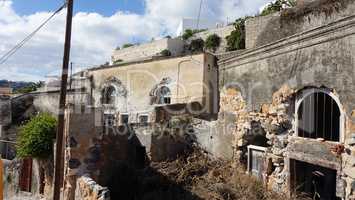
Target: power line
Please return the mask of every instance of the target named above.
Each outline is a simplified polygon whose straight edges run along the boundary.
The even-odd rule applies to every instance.
[[[199,27],[200,19],[202,6],[203,2],[203,0],[201,0],[200,3],[198,15],[197,22],[197,26],[196,28],[198,31]]]
[[[27,42],[43,27],[57,14],[67,5],[65,4],[64,4],[60,7],[48,18],[39,26],[30,34],[24,39],[16,45],[6,53],[0,58],[0,65],[4,63],[14,54],[22,47],[24,46],[26,42]]]

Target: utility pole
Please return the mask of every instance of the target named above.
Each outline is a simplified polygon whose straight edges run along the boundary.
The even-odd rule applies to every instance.
[[[61,86],[60,95],[59,106],[58,123],[58,127],[56,137],[56,144],[55,165],[54,188],[53,196],[53,200],[60,200],[60,196],[63,177],[65,172],[61,169],[64,162],[63,147],[64,131],[64,127],[66,100],[67,85],[68,75],[68,68],[70,55],[71,39],[72,20],[73,12],[73,0],[67,0],[67,11],[66,26],[65,39],[64,50],[62,74]]]
[[[73,62],[70,62],[70,91],[72,89],[72,85],[73,73]]]

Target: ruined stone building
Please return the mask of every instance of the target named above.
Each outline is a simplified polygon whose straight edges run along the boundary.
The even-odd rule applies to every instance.
[[[190,115],[200,119],[209,120],[216,119],[217,115],[217,69],[215,57],[211,54],[204,53],[189,56],[154,59],[135,62],[127,62],[117,65],[92,68],[76,75],[73,82],[73,88],[82,88],[83,93],[77,96],[85,95],[89,98],[80,98],[83,102],[77,101],[67,111],[67,137],[68,146],[66,150],[66,176],[68,183],[68,195],[75,195],[74,190],[77,179],[84,175],[91,178],[101,185],[113,187],[110,183],[112,179],[119,178],[114,176],[114,168],[115,162],[123,160],[138,168],[144,166],[146,161],[146,154],[149,153],[152,160],[158,161],[170,158],[185,150],[188,144],[183,135],[175,140],[165,135],[168,129],[166,122],[174,116]]]
[[[263,180],[273,190],[291,193],[295,191],[321,195],[321,199],[355,199],[355,149],[354,145],[355,104],[355,86],[354,82],[355,72],[354,58],[355,53],[354,18],[355,4],[351,1],[339,1],[335,2],[327,1],[301,1],[297,7],[269,16],[252,18],[246,21],[246,44],[247,50],[220,58],[218,62],[219,72],[220,103],[219,120],[224,120],[226,126],[230,124],[236,124],[233,130],[234,138],[235,158],[248,165],[248,171]]]
[[[192,144],[200,147],[213,157],[235,161],[235,165],[244,166],[249,174],[258,178],[272,190],[292,195],[299,192],[319,199],[350,200],[355,199],[355,14],[355,2],[348,0],[331,1],[327,0],[298,1],[298,6],[274,14],[249,18],[245,22],[246,50],[213,54],[206,53],[186,55],[182,41],[168,39],[114,51],[111,64],[85,70],[74,75],[71,80],[66,117],[65,182],[65,193],[69,199],[89,197],[96,199],[105,199],[115,195],[114,180],[118,178],[115,173],[120,162],[124,161],[137,168],[143,167],[150,160],[159,161],[173,158]],[[44,94],[39,93],[35,95],[33,103],[40,110],[53,112],[51,105],[57,105],[58,91],[54,89]],[[165,48],[174,54],[168,57],[155,56]],[[214,30],[215,33],[224,35],[231,28],[226,26],[225,30]],[[8,99],[3,99],[2,103],[8,105]]]
[[[74,196],[77,191],[92,190],[96,187],[101,188],[103,194],[109,194],[101,185],[109,187],[110,179],[114,177],[110,168],[115,160],[125,160],[138,167],[144,165],[147,152],[152,160],[164,160],[183,150],[190,139],[213,156],[233,160],[246,166],[249,173],[267,184],[270,189],[291,194],[302,192],[311,195],[318,195],[323,199],[355,199],[355,129],[354,80],[355,76],[354,57],[355,53],[354,18],[355,4],[347,0],[340,4],[321,1],[304,2],[295,7],[276,14],[251,18],[246,21],[246,50],[221,54],[215,57],[209,54],[167,58],[155,57],[134,60],[129,59],[119,64],[89,69],[77,75],[73,84],[86,98],[78,98],[83,102],[72,105],[67,114],[66,185],[68,196]],[[192,128],[187,134],[173,139],[165,134],[164,123],[172,120],[174,116],[190,116]],[[150,50],[156,52],[162,49],[148,46],[144,48],[134,47],[133,54],[144,57]],[[130,58],[128,49],[115,52],[114,57],[118,59],[121,54]],[[169,48],[169,42],[164,41],[163,48]],[[86,184],[95,181],[98,185]],[[119,127],[114,130],[106,127]],[[136,51],[148,51],[140,54]]]

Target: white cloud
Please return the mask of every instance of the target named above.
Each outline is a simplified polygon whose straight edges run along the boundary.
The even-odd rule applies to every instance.
[[[71,58],[76,67],[81,66],[90,66],[104,63],[110,59],[111,52],[115,47],[124,43],[147,41],[154,37],[157,38],[169,34],[173,35],[176,31],[179,22],[181,18],[186,17],[197,18],[200,0],[145,0],[145,13],[141,15],[134,13],[118,11],[113,15],[108,17],[103,16],[97,13],[90,13],[80,12],[76,14],[73,19],[73,30]],[[4,78],[12,80],[37,80],[54,71],[57,73],[61,66],[61,61],[63,53],[64,30],[65,24],[65,12],[62,12],[52,20],[29,42],[4,64],[0,66],[0,79]],[[49,12],[40,12],[25,16],[20,16],[14,11],[11,1],[5,1],[0,7],[0,55],[2,55],[35,29],[42,22],[52,14]],[[231,20],[249,14],[255,14],[261,6],[271,0],[204,0],[201,15],[202,19]]]

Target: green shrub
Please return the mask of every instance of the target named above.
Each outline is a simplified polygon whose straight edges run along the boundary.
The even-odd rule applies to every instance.
[[[204,40],[200,38],[197,39],[193,40],[192,40],[189,46],[189,50],[193,52],[202,52],[204,48]]]
[[[171,56],[172,55],[170,51],[167,49],[162,50],[160,53],[162,56]]]
[[[133,46],[134,46],[134,44],[128,43],[124,44],[122,47],[122,49],[127,48]]]
[[[217,34],[213,34],[208,36],[205,42],[205,48],[209,50],[212,50],[214,53],[220,45],[221,39]]]
[[[117,64],[121,62],[123,62],[123,60],[121,59],[117,59],[119,60],[115,60],[113,63],[113,64]]]
[[[206,31],[206,29],[196,29],[194,30],[188,29],[187,28],[182,36],[183,40],[187,40],[193,36],[195,34],[201,32]]]
[[[36,90],[44,85],[44,83],[40,81],[36,83],[34,83],[34,82],[29,85],[19,88],[15,89],[13,93],[18,94],[24,94],[36,91]]]
[[[185,30],[184,34],[182,36],[183,40],[187,40],[193,36],[193,31],[190,29],[186,29],[188,30]]]
[[[45,159],[51,156],[53,152],[53,140],[55,139],[56,131],[57,120],[48,113],[41,113],[33,118],[20,128],[20,134],[17,139],[17,156],[21,158],[30,157],[36,158]]]
[[[248,17],[243,18],[237,19],[235,23],[234,24],[235,30],[232,31],[231,34],[226,37],[227,43],[227,51],[232,51],[241,49],[245,49],[245,34],[246,36],[245,29],[245,22]]]
[[[283,7],[294,7],[296,4],[296,0],[277,0],[274,2],[272,2],[267,5],[262,11],[260,14],[262,16],[264,16],[281,11]]]

